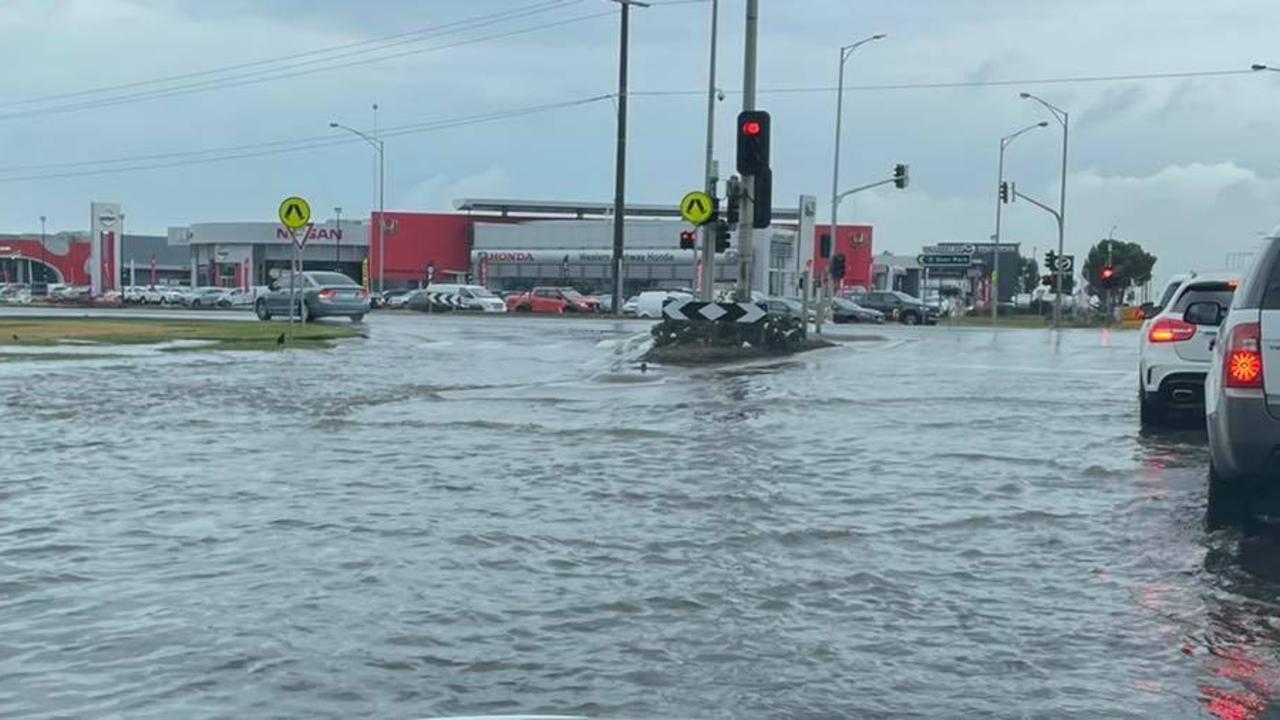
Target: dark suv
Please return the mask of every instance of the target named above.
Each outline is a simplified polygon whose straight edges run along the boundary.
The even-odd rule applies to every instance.
[[[926,324],[931,325],[938,324],[939,312],[937,308],[926,305],[917,298],[900,291],[872,291],[865,294],[857,303],[863,307],[878,310],[891,320],[895,320],[908,325]]]

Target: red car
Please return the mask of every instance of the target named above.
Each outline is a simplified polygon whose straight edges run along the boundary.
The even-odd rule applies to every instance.
[[[557,314],[574,313],[599,313],[599,302],[596,298],[585,296],[570,287],[535,287],[530,292],[506,297],[508,312],[527,312]]]

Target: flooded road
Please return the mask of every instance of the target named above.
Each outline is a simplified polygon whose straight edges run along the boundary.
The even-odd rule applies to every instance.
[[[1280,676],[1275,604],[1280,578],[1274,543],[1204,529],[1206,453],[1203,432],[1139,433],[1135,398],[1136,334],[1096,331],[1048,332],[883,328],[887,340],[811,353],[786,361],[719,370],[637,369],[646,323],[374,316],[369,338],[326,351],[256,354],[184,353],[0,365],[0,446],[0,717],[410,717],[470,713],[556,712],[639,718],[1027,717],[1266,717]]]

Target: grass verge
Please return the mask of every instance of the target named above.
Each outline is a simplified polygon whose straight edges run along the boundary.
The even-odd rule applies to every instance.
[[[289,347],[330,347],[334,341],[364,335],[362,326],[319,323],[295,325],[292,341],[288,339],[288,323],[231,321],[95,318],[0,318],[0,345],[11,346],[47,347],[69,342],[93,343],[112,345],[154,344],[180,340],[206,341],[213,344],[189,348],[179,347],[172,350],[274,350]]]

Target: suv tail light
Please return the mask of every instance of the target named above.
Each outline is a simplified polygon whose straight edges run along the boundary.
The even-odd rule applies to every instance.
[[[361,288],[356,291],[356,297],[362,299],[367,298],[369,294],[367,290],[363,288]]]
[[[1154,324],[1149,332],[1149,341],[1153,343],[1182,342],[1190,339],[1196,334],[1196,326],[1179,319],[1166,318],[1158,321]]]
[[[320,291],[317,295],[319,299],[326,300],[331,300],[336,296],[336,292],[332,289],[325,289]]]
[[[1226,388],[1260,389],[1264,388],[1263,367],[1263,360],[1261,352],[1260,323],[1245,323],[1236,326],[1231,332],[1226,349],[1226,358],[1224,368]]]

